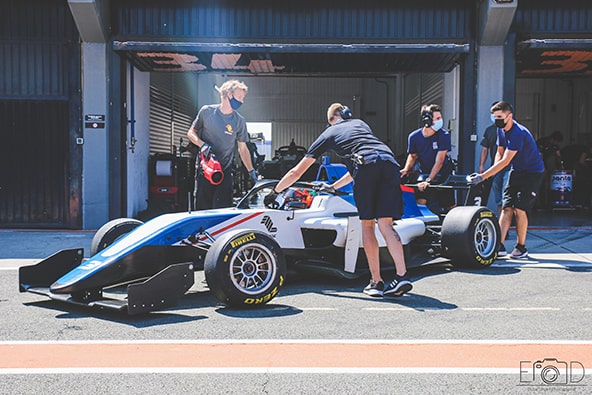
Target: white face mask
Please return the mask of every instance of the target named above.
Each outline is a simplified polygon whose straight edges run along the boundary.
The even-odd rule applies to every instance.
[[[441,119],[434,121],[433,125],[431,127],[433,130],[438,131],[443,127],[443,120]]]

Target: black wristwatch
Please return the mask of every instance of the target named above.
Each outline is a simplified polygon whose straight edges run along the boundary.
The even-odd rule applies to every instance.
[[[431,178],[428,177],[423,181],[429,184],[431,183]]]

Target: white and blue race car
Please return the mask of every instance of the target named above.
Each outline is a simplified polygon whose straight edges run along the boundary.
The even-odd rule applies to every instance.
[[[316,183],[297,183],[278,196],[276,209],[263,206],[263,197],[277,184],[277,180],[261,180],[232,208],[165,214],[143,223],[134,219],[124,218],[111,221],[99,229],[93,239],[89,259],[84,260],[84,249],[62,250],[35,265],[20,267],[19,272],[19,288],[21,292],[31,292],[64,302],[126,311],[132,315],[170,307],[193,286],[195,270],[204,270],[208,287],[221,302],[233,307],[246,308],[267,303],[279,293],[285,282],[288,268],[314,270],[347,278],[359,277],[368,273],[361,237],[361,224],[351,192],[327,191]],[[486,267],[496,259],[499,240],[499,227],[495,213],[480,204],[488,199],[489,181],[469,187],[464,176],[452,176],[441,188],[453,188],[471,204],[454,208],[444,216],[435,214],[426,207],[416,204],[412,186],[402,186],[404,201],[404,217],[392,223],[403,243],[408,267],[446,260],[465,267]],[[381,248],[381,260],[385,268],[394,268],[381,233],[377,230],[376,234]],[[127,284],[127,296],[122,298],[104,296],[103,291]]]

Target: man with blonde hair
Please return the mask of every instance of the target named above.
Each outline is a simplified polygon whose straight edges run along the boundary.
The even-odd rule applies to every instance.
[[[266,205],[271,205],[279,193],[283,191],[299,179],[305,172],[324,152],[329,151],[350,159],[347,164],[349,171],[329,188],[339,188],[354,181],[353,193],[362,227],[362,241],[371,275],[370,283],[362,291],[370,296],[377,297],[385,295],[400,296],[412,289],[412,285],[406,274],[406,264],[401,239],[393,227],[393,218],[400,218],[402,214],[402,196],[400,186],[400,168],[390,148],[376,137],[366,123],[358,119],[353,119],[350,109],[339,103],[334,103],[328,108],[327,118],[330,125],[312,144],[303,159],[282,178],[271,193],[266,196],[264,200]],[[379,230],[386,242],[388,250],[395,264],[396,272],[394,279],[386,287],[381,276],[379,256],[379,247],[375,231],[376,222]]]
[[[245,119],[236,111],[243,104],[248,88],[244,83],[236,80],[228,80],[219,89],[221,100],[220,104],[206,105],[201,108],[187,133],[189,140],[201,149],[196,162],[196,179],[194,195],[196,199],[195,207],[199,210],[232,206],[233,184],[232,166],[234,161],[235,142],[238,142],[238,153],[253,182],[257,182],[257,175],[252,163],[250,152],[246,144],[249,140]],[[213,157],[221,163],[223,177],[221,181],[212,182],[205,177],[200,158],[202,154],[206,158]]]

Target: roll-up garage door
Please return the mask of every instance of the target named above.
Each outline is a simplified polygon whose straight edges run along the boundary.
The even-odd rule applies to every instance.
[[[196,115],[197,111],[196,107],[192,101],[175,91],[174,85],[165,77],[161,77],[154,73],[151,78],[150,95],[150,153],[172,153],[175,146],[179,150],[180,139],[183,139],[183,145],[187,145],[188,141],[186,136],[187,131]]]

